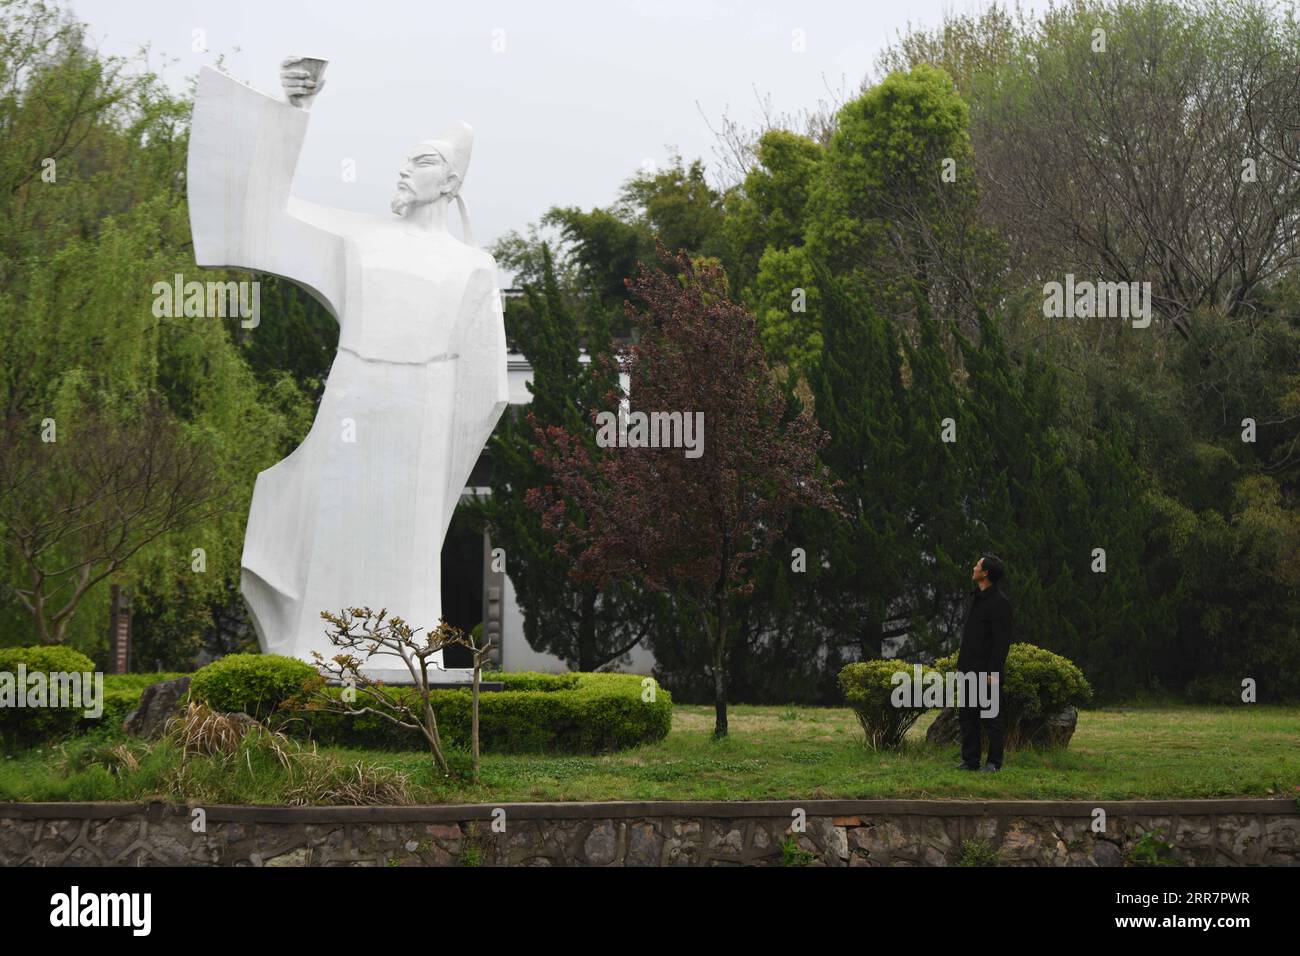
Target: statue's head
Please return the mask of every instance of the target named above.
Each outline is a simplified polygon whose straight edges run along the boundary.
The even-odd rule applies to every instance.
[[[401,168],[396,193],[391,204],[392,212],[404,217],[410,209],[421,204],[448,200],[456,196],[462,185],[469,163],[473,140],[473,129],[463,122],[456,124],[439,139],[422,141],[411,150]]]

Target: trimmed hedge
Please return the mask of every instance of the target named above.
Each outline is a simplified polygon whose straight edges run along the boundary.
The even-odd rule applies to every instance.
[[[1012,643],[1009,649],[1001,685],[1001,704],[1006,714],[1006,725],[1009,730],[1017,721],[1039,719],[1069,706],[1079,706],[1092,699],[1092,688],[1080,669],[1069,659],[1029,643]],[[956,670],[957,653],[935,661],[934,667],[945,672]]]
[[[504,683],[505,689],[480,694],[480,742],[483,753],[569,753],[592,754],[619,750],[662,739],[671,730],[672,700],[668,690],[656,685],[654,702],[642,702],[643,678],[638,675],[597,673],[546,674],[522,672],[485,674],[483,680]],[[349,715],[307,708],[284,712],[281,728],[292,734],[309,737],[324,745],[380,750],[424,750],[428,746],[418,732],[400,729],[374,714]],[[467,689],[435,691],[432,701],[443,741],[451,746],[469,747],[472,693]],[[418,696],[413,687],[386,687],[385,694]],[[330,696],[339,697],[342,688],[329,688]]]
[[[0,707],[0,735],[6,748],[29,746],[65,736],[73,732],[84,719],[84,706],[66,708],[47,706],[36,708]],[[95,664],[88,656],[64,646],[33,646],[0,649],[0,672],[12,674],[15,691],[21,692],[25,689],[16,687],[19,664],[24,665],[27,674],[38,673],[95,673]]]
[[[1025,729],[1067,706],[1082,705],[1092,698],[1092,689],[1081,670],[1068,659],[1028,643],[1011,644],[1002,677],[1000,703],[1005,719],[1005,732],[1008,747],[1016,745]],[[848,704],[855,712],[871,746],[889,749],[898,745],[906,732],[926,708],[921,706],[897,707],[892,703],[894,673],[901,671],[913,674],[915,665],[896,659],[851,663],[840,671],[839,682]],[[945,674],[956,671],[957,654],[954,653],[921,668],[922,678],[932,670]]]
[[[1091,700],[1094,692],[1082,671],[1069,659],[1028,643],[1013,643],[1010,647],[1002,677],[1000,703],[1004,716],[1005,739],[1008,747],[1016,746],[1032,726],[1046,717],[1068,706],[1080,706]],[[935,667],[945,672],[956,670],[957,653],[935,661]]]
[[[899,659],[879,659],[846,665],[839,673],[838,680],[847,703],[856,715],[865,735],[865,742],[873,749],[896,749],[901,743],[907,731],[919,718],[925,710],[924,706],[895,707],[895,692],[899,685],[895,678],[896,673],[905,673],[910,681],[914,674],[913,665]],[[922,678],[935,668],[921,667]],[[919,696],[920,688],[914,688],[915,693]]]
[[[39,645],[28,647],[13,647],[0,649],[0,671],[15,673],[19,663],[25,664],[27,671],[54,672],[95,672],[96,668],[91,658],[71,648],[61,645],[45,646]]]
[[[643,677],[621,673],[485,673],[482,680],[504,684],[506,690],[485,692],[480,697],[481,745],[485,753],[602,753],[663,739],[671,729],[672,701],[670,692],[656,684],[654,702],[642,702]],[[288,733],[312,738],[325,745],[378,750],[424,750],[427,745],[417,732],[401,730],[372,714],[353,716],[300,708],[293,699],[316,671],[304,662],[270,655],[228,655],[191,675],[191,696],[223,711],[240,711],[271,718]],[[22,735],[12,742],[24,745],[71,733],[88,733],[105,728],[118,733],[126,716],[137,707],[144,689],[154,683],[186,675],[169,673],[105,675],[103,714],[99,719],[87,719],[81,711],[20,710]],[[437,691],[433,702],[445,744],[469,747],[471,694],[468,689]],[[90,659],[64,648],[36,648],[56,655],[35,655],[26,662],[30,670],[94,670]],[[58,726],[47,729],[36,725],[52,716],[69,718]],[[18,648],[0,652],[0,671],[7,656],[16,668]],[[416,694],[412,687],[388,687],[386,694]],[[342,688],[329,688],[328,693],[338,698]]]
[[[210,663],[193,674],[190,689],[191,698],[222,712],[242,712],[259,720],[265,720],[285,702],[301,693],[308,681],[317,676],[317,670],[311,665],[295,658],[266,654],[231,654]]]

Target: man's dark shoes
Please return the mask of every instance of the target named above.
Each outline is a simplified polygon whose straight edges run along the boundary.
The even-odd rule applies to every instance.
[[[980,771],[985,773],[990,772],[1000,772],[1000,766],[994,765],[990,763],[984,766]]]
[[[980,769],[979,767],[962,762],[955,766],[955,769],[959,770],[976,771]]]

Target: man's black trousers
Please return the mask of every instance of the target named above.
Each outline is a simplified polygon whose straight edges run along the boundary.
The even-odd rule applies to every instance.
[[[981,766],[981,729],[988,738],[988,763],[1000,768],[1003,761],[1004,733],[1004,712],[999,705],[997,716],[982,716],[980,705],[976,702],[969,706],[958,707],[959,724],[961,733],[961,753],[963,764],[974,767]],[[1001,706],[1002,701],[996,702]]]

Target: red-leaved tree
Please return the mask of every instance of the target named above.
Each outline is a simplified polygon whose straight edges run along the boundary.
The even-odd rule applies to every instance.
[[[715,738],[727,735],[726,661],[736,599],[752,590],[755,563],[785,531],[792,509],[799,504],[834,509],[833,480],[817,455],[827,438],[806,408],[787,416],[785,395],[767,367],[751,315],[729,299],[725,273],[714,263],[670,255],[660,246],[659,253],[671,272],[643,268],[627,287],[645,306],[644,312],[627,303],[628,316],[639,335],[637,344],[623,350],[621,367],[628,377],[628,396],[610,391],[606,411],[615,414],[626,397],[628,444],[607,448],[601,461],[593,464],[580,437],[555,426],[539,432],[536,458],[552,480],[529,491],[527,502],[542,513],[545,527],[557,535],[557,549],[572,559],[571,576],[605,585],[628,580],[668,594],[699,623],[682,638],[707,641],[715,694]],[[702,411],[704,426],[696,447],[636,447],[636,413],[680,413],[681,420]],[[590,428],[599,428],[601,412],[594,412]]]

